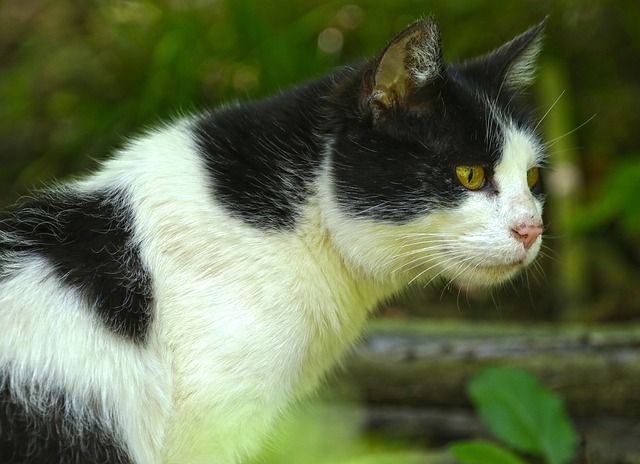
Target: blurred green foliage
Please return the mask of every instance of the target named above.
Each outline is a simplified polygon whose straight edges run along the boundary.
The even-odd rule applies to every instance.
[[[4,205],[32,186],[86,170],[129,137],[162,121],[226,102],[263,96],[376,52],[400,29],[420,16],[434,15],[443,31],[445,59],[462,59],[490,50],[549,15],[540,79],[531,92],[531,102],[544,121],[541,127],[550,143],[550,169],[547,176],[549,222],[547,259],[541,262],[548,281],[531,285],[532,299],[500,298],[504,307],[525,307],[517,317],[554,318],[573,300],[586,308],[585,318],[593,320],[637,319],[640,312],[640,290],[636,284],[640,265],[640,195],[637,191],[640,114],[636,107],[640,97],[640,4],[635,0],[462,0],[449,2],[430,0],[345,0],[337,1],[287,0],[3,0],[0,4],[0,200]],[[564,266],[573,278],[556,278],[554,269]],[[551,292],[536,289],[551,286]]]
[[[600,229],[615,221],[619,223],[623,231],[630,236],[640,229],[640,209],[639,205],[640,199],[638,188],[640,184],[640,157],[634,158],[629,157],[619,161],[611,167],[600,186],[600,191],[594,201],[577,216],[575,226],[580,230],[590,231]]]
[[[259,455],[250,461],[253,464],[451,464],[450,456],[443,450],[426,450],[424,446],[419,446],[407,440],[396,440],[369,433],[364,429],[366,410],[352,401],[337,401],[334,397],[331,401],[317,401],[301,406],[286,418],[274,435],[274,439],[269,444]]]

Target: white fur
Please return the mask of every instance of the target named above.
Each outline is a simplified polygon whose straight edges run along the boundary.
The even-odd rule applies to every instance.
[[[44,410],[47,406],[36,396],[15,386],[24,383],[29,384],[34,380],[46,390],[54,391],[63,386],[68,393],[69,408],[76,416],[78,428],[77,433],[82,433],[83,421],[90,413],[89,401],[94,401],[101,413],[100,422],[123,440],[133,444],[128,450],[139,463],[159,462],[159,450],[165,434],[162,425],[166,420],[170,406],[170,379],[165,364],[155,353],[155,339],[144,351],[108,333],[91,317],[84,301],[73,291],[58,282],[48,264],[36,256],[17,264],[14,274],[0,285],[0,325],[2,329],[0,340],[0,371],[10,370],[14,393],[29,408]]]
[[[325,165],[296,230],[285,232],[261,231],[229,216],[212,195],[201,159],[197,154],[185,121],[135,141],[94,175],[71,188],[87,191],[116,186],[127,191],[133,206],[135,235],[154,285],[154,317],[148,344],[139,347],[113,335],[92,318],[84,300],[56,280],[47,264],[35,257],[17,264],[12,277],[0,283],[0,365],[18,379],[33,378],[48,387],[64,386],[78,402],[75,406],[81,417],[84,400],[95,399],[104,411],[103,421],[125,442],[137,463],[232,464],[255,452],[272,425],[291,403],[311,391],[357,337],[367,315],[377,303],[414,279],[426,280],[439,275],[466,283],[485,285],[505,280],[535,256],[539,243],[527,251],[509,232],[518,221],[533,217],[538,221],[541,207],[526,187],[526,169],[536,163],[537,151],[530,137],[512,128],[506,131],[503,159],[495,173],[502,194],[489,198],[483,194],[473,195],[458,209],[425,215],[420,221],[396,226],[348,217],[338,209],[331,186],[329,167]]]
[[[408,70],[415,84],[419,87],[424,85],[432,81],[441,74],[442,67],[441,44],[440,31],[434,21],[423,21],[425,36],[421,36],[422,40],[410,47],[410,51],[413,61]]]
[[[308,206],[302,224],[293,232],[262,232],[232,218],[216,204],[207,185],[203,167],[194,151],[167,145],[165,135],[155,152],[160,151],[163,161],[157,169],[136,173],[142,185],[155,185],[153,191],[137,193],[138,210],[152,213],[139,218],[140,233],[145,244],[144,255],[153,270],[159,307],[160,330],[169,350],[173,372],[174,411],[167,433],[166,462],[233,462],[244,454],[253,452],[274,421],[294,399],[313,389],[323,374],[355,339],[376,298],[368,290],[360,295],[354,278],[335,250],[321,223],[318,205],[313,200]],[[157,185],[165,185],[168,193],[180,192],[171,202],[158,193]],[[179,144],[187,148],[191,142],[185,137]],[[179,140],[182,131],[175,130],[171,133]],[[140,157],[151,147],[140,147]]]
[[[542,44],[542,36],[538,35],[533,41],[516,60],[514,60],[505,76],[506,79],[505,84],[508,88],[515,89],[520,89],[528,87],[534,82],[536,67],[535,65],[537,57],[540,52]]]

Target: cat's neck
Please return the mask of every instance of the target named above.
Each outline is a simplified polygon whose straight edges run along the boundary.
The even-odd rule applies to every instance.
[[[361,336],[363,327],[369,317],[383,302],[403,287],[392,279],[382,280],[371,274],[344,255],[335,242],[335,238],[326,225],[320,199],[316,194],[307,205],[304,216],[289,236],[292,260],[287,263],[287,268],[299,285],[294,289],[283,289],[283,294],[288,294],[294,306],[304,302],[297,310],[297,316],[307,317],[305,334],[306,344],[299,382],[295,393],[303,397],[314,390],[319,382],[335,362],[343,357],[345,352]]]

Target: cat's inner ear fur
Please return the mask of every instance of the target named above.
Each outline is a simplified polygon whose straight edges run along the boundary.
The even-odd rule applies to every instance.
[[[369,106],[373,113],[375,118],[380,117],[386,111],[394,106],[409,107],[412,95],[444,74],[442,55],[441,37],[439,29],[432,19],[423,19],[412,24],[390,41],[377,58],[373,67],[365,74],[364,91],[365,104]]]

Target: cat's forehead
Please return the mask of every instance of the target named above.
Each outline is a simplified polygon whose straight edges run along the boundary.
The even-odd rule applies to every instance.
[[[506,95],[500,96],[492,95],[481,88],[463,86],[456,89],[455,98],[450,100],[447,106],[458,106],[457,111],[451,113],[461,121],[457,123],[459,140],[466,140],[465,146],[474,151],[474,159],[480,164],[491,165],[495,166],[506,161],[511,161],[521,167],[529,167],[543,164],[544,152],[543,147],[532,123],[529,112],[519,106],[514,98],[510,98]]]
[[[538,138],[532,131],[511,124],[504,128],[503,143],[502,148],[503,152],[499,163],[509,163],[514,166],[527,169],[533,166],[541,166],[544,162],[544,154]]]
[[[498,164],[507,164],[515,169],[527,169],[533,166],[539,166],[544,164],[545,153],[540,139],[528,118],[510,108],[502,107],[494,100],[484,97],[488,122],[487,126],[492,132],[492,137],[498,141],[500,155],[497,160]]]
[[[475,164],[489,166],[496,164],[500,159],[504,140],[510,126],[514,126],[512,118],[493,101],[475,89],[456,83],[449,83],[442,90],[438,97],[428,105],[424,117],[417,120],[422,129],[420,135],[436,156],[432,161],[447,164]]]

